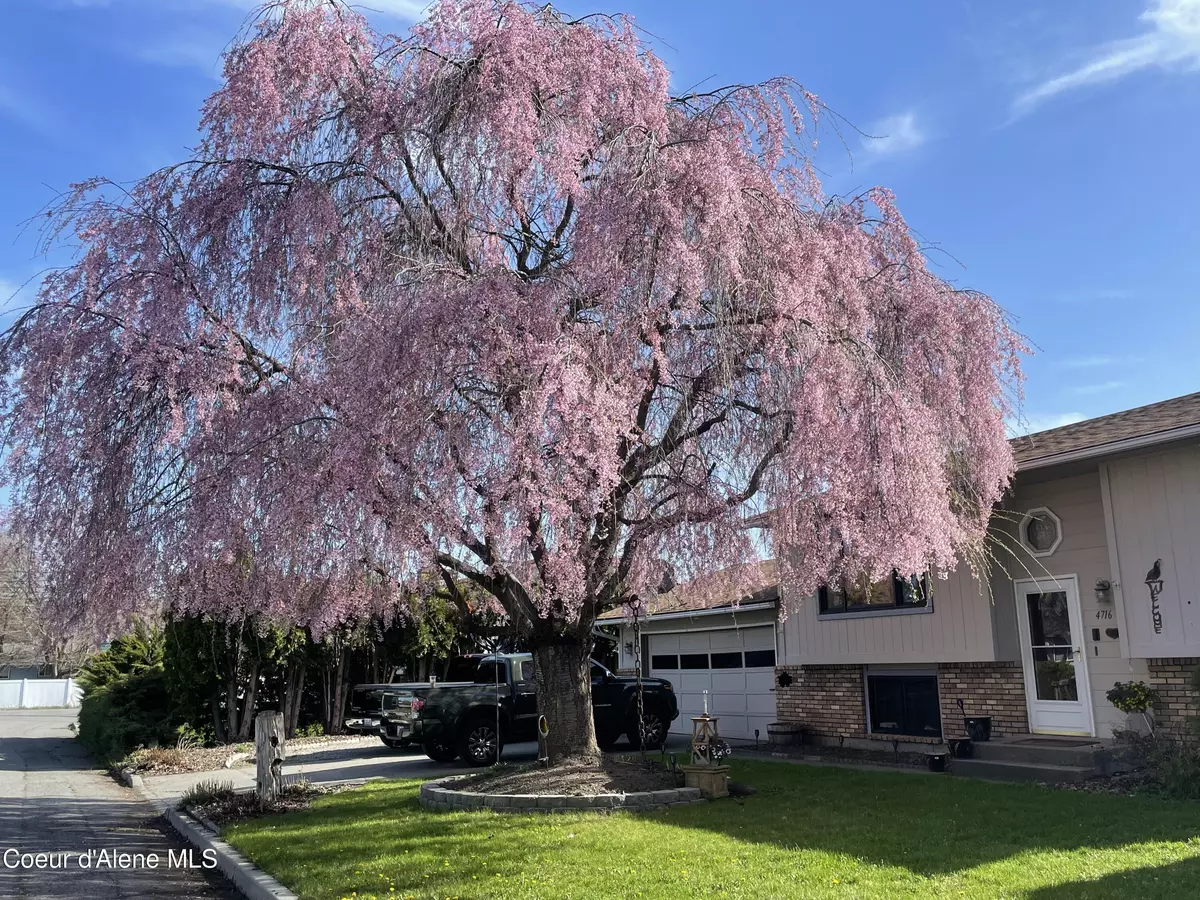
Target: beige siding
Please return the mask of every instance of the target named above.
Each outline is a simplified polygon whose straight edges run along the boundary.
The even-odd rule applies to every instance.
[[[1121,638],[1108,637],[1104,630],[1123,626],[1119,599],[1105,604],[1095,599],[1096,580],[1114,580],[1115,574],[1109,556],[1100,470],[1094,464],[1069,470],[1019,476],[1012,495],[1008,500],[1004,544],[1015,551],[1003,557],[992,579],[997,602],[1012,610],[1011,627],[1015,628],[1017,615],[1012,579],[1077,576],[1084,634],[1077,637],[1087,657],[1088,680],[1097,734],[1106,738],[1114,726],[1122,725],[1125,717],[1108,703],[1104,695],[1115,681],[1146,678],[1145,661],[1123,659]],[[1017,523],[1024,511],[1046,506],[1061,519],[1063,540],[1051,556],[1034,558],[1020,548],[1016,537]],[[1092,630],[1099,628],[1099,640],[1094,640]]]
[[[1120,586],[1130,657],[1192,657],[1200,655],[1200,449],[1193,445],[1114,461],[1106,465],[1114,524]],[[1155,632],[1150,594],[1144,578],[1157,559],[1161,559],[1162,590],[1159,600],[1162,623],[1161,633]]]
[[[782,591],[787,616],[783,624],[783,664],[798,665],[873,663],[917,663],[975,661],[992,661],[995,657],[991,608],[987,590],[971,578],[965,565],[947,578],[934,580],[932,611],[838,617],[818,616],[816,598],[799,596],[784,585]]]

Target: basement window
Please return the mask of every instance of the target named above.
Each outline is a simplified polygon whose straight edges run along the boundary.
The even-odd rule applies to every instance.
[[[942,734],[936,675],[901,675],[897,674],[877,675],[867,673],[867,695],[871,733],[903,736],[940,738]]]

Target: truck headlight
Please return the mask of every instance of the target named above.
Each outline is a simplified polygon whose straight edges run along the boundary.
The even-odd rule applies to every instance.
[[[669,692],[673,691],[673,687],[670,682],[664,682],[663,687],[664,690]]]

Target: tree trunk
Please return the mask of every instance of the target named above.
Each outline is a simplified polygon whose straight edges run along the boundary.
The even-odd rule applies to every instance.
[[[231,743],[239,732],[238,705],[237,687],[238,689],[237,666],[232,655],[227,666],[226,681],[226,734]]]
[[[346,655],[344,650],[339,650],[336,663],[332,666],[326,666],[323,672],[322,699],[323,726],[326,734],[334,735],[343,733],[343,715],[347,691],[344,682]]]
[[[562,638],[559,642],[533,647],[539,712],[546,717],[549,729],[545,742],[550,764],[556,765],[570,758],[589,758],[598,761],[600,754],[596,739],[591,701],[590,646],[568,638]]]
[[[243,697],[243,703],[238,740],[242,742],[250,740],[254,721],[254,707],[257,695],[260,664],[256,661],[249,667],[248,678]]]
[[[217,744],[223,744],[227,743],[226,731],[221,717],[220,706],[220,699],[217,693],[213,693],[210,698],[210,704],[214,727],[214,739]]]
[[[283,690],[283,709],[285,737],[294,738],[298,723],[299,710],[305,677],[305,663],[301,660],[289,663],[286,669]]]
[[[334,690],[334,706],[330,734],[342,734],[344,730],[344,715],[349,686],[346,676],[346,653],[344,649],[339,656],[336,670]]]

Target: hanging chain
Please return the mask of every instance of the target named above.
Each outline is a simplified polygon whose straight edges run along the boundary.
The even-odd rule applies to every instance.
[[[646,740],[647,734],[644,713],[644,693],[642,675],[641,642],[639,606],[634,605],[634,653],[636,688],[636,711],[637,721],[636,725],[639,738],[639,749],[644,760],[646,754]]]

